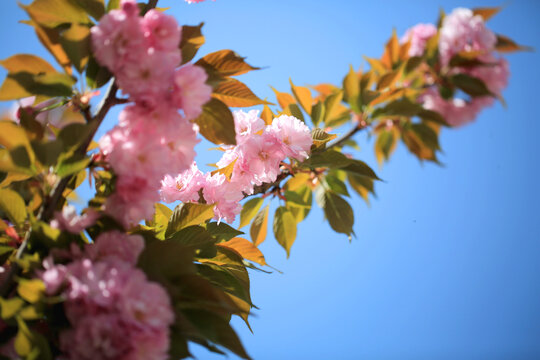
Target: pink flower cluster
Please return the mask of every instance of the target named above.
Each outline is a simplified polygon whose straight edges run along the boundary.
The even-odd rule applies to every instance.
[[[223,174],[218,172],[203,174],[194,163],[190,168],[176,177],[166,176],[162,182],[161,195],[163,201],[168,202],[180,201],[185,202],[196,202],[200,200],[200,189],[205,203],[215,204],[215,218],[219,220],[224,219],[228,222],[232,222],[241,209],[239,201],[243,199],[245,194],[253,193],[254,186],[275,181],[280,172],[280,164],[285,158],[290,157],[301,161],[307,158],[312,144],[312,139],[310,130],[304,123],[295,117],[284,115],[274,119],[271,125],[267,125],[258,115],[258,110],[252,110],[248,112],[235,111],[234,115],[237,145],[226,150],[223,156],[217,163],[218,168],[225,168],[234,162],[230,180]]]
[[[474,14],[472,10],[463,8],[458,8],[445,17],[439,32],[439,59],[441,66],[446,67],[450,64],[450,60],[456,55],[464,52],[477,54],[476,59],[485,64],[469,67],[452,67],[449,74],[466,74],[482,80],[493,94],[500,95],[502,91],[507,85],[509,74],[508,64],[506,60],[495,56],[496,35],[488,29],[482,17]],[[490,106],[493,102],[493,98],[489,96],[475,97],[470,99],[454,98],[447,100],[443,98],[435,88],[430,88],[419,99],[427,109],[433,110],[442,114],[450,125],[458,126],[472,121],[484,107]],[[415,56],[423,54],[427,40],[436,34],[436,28],[432,25],[419,24],[407,31],[403,39],[411,37],[411,47],[408,55]]]
[[[60,347],[67,359],[120,359],[127,360],[168,359],[169,329],[174,320],[174,316],[168,295],[160,285],[148,281],[144,273],[135,267],[136,260],[144,246],[142,237],[113,231],[99,235],[95,244],[88,244],[84,252],[75,247],[68,256],[69,263],[65,265],[54,263],[51,256],[44,261],[45,270],[41,275],[48,295],[60,295],[65,299],[64,308],[71,327],[60,333]]]
[[[143,17],[139,16],[139,9],[135,0],[122,0],[120,9],[111,11],[100,19],[100,23],[91,29],[92,42],[96,58],[113,73],[119,86],[135,103],[125,108],[120,115],[120,123],[100,140],[100,148],[117,176],[115,192],[106,202],[105,210],[127,227],[149,218],[153,213],[153,204],[159,200],[158,192],[161,180],[165,174],[182,172],[190,166],[195,156],[194,147],[197,142],[198,127],[189,121],[200,115],[203,106],[210,98],[212,88],[204,83],[208,77],[202,68],[189,64],[177,68],[181,61],[180,44],[181,30],[174,18],[154,9],[147,12]]]

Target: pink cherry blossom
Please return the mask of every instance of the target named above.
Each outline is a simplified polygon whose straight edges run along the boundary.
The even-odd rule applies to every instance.
[[[456,54],[463,51],[467,52],[478,51],[482,54],[488,54],[493,50],[496,43],[496,37],[494,33],[486,27],[484,20],[480,15],[475,15],[471,9],[461,8],[457,8],[444,17],[440,31],[439,38],[439,46],[440,60],[443,65],[447,65],[452,57]]]
[[[405,43],[410,40],[411,41],[411,45],[409,49],[408,55],[412,57],[415,56],[422,56],[424,52],[426,45],[427,41],[437,33],[437,28],[432,24],[418,24],[407,30],[400,40],[401,43]]]
[[[274,134],[265,131],[261,136],[252,136],[247,139],[238,147],[243,156],[243,163],[246,167],[248,172],[254,175],[254,181],[257,186],[265,182],[273,182],[277,177],[280,171],[279,168],[280,162],[285,158],[285,154],[282,142]]]
[[[159,180],[156,185],[154,182],[149,183],[148,179],[137,177],[122,176],[117,179],[115,193],[108,197],[105,206],[105,212],[113,217],[128,228],[136,224],[144,219],[151,219],[154,212],[154,203],[159,202]]]
[[[197,202],[199,199],[199,192],[206,184],[206,177],[197,167],[196,163],[193,163],[190,168],[174,178],[170,175],[165,176],[161,183],[162,184],[160,192],[162,200],[169,203],[176,201],[189,202]]]
[[[177,70],[174,75],[174,88],[172,96],[172,101],[178,108],[182,109],[186,118],[193,119],[200,115],[202,111],[202,106],[209,101],[213,89],[205,83],[208,77],[204,69],[198,66],[190,64],[186,64]]]
[[[91,28],[91,36],[94,54],[99,62],[110,70],[116,72],[123,67],[129,53],[135,50],[147,47],[142,26],[141,25],[141,19],[138,15],[138,8],[135,1],[122,1],[122,9],[112,10],[102,17],[98,25]]]
[[[237,144],[241,143],[242,141],[246,139],[249,135],[254,134],[261,132],[265,129],[265,122],[259,116],[259,110],[251,110],[247,113],[241,110],[238,110],[233,112],[235,127],[236,136],[236,140]]]
[[[213,174],[215,175],[208,174],[206,180],[206,184],[203,190],[204,198],[208,204],[215,204],[214,212],[215,216],[214,218],[218,220],[224,219],[228,222],[233,222],[236,215],[240,213],[242,207],[239,202],[244,197],[241,191],[234,182],[230,182],[226,177],[226,176],[220,173]]]
[[[142,21],[142,25],[145,37],[149,40],[150,45],[158,50],[175,52],[178,50],[181,38],[181,28],[173,17],[155,9],[150,9],[145,15]]]
[[[99,216],[99,213],[92,209],[88,208],[85,213],[79,216],[76,211],[75,207],[71,205],[66,205],[62,210],[62,212],[55,212],[54,218],[51,222],[51,226],[58,229],[70,232],[75,234],[79,233],[89,226],[93,225]]]
[[[135,265],[140,254],[144,247],[144,239],[139,235],[129,235],[119,231],[111,231],[100,234],[95,243],[86,245],[86,253],[89,258],[94,261],[115,258],[124,261],[133,265]]]
[[[283,145],[283,150],[285,156],[294,158],[301,161],[307,158],[310,151],[311,146],[313,142],[310,129],[302,121],[292,116],[282,115],[279,117],[274,119],[271,126],[267,127],[266,131],[274,135]]]

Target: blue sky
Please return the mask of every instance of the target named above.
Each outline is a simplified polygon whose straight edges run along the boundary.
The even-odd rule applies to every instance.
[[[349,243],[346,237],[332,232],[319,210],[313,211],[307,221],[300,224],[297,241],[292,248],[290,260],[270,236],[261,247],[269,264],[284,272],[270,274],[252,273],[252,299],[259,308],[251,320],[254,335],[239,321],[232,321],[253,359],[532,359],[540,357],[540,222],[538,182],[540,164],[537,140],[540,128],[537,112],[540,58],[538,52],[510,54],[511,83],[503,94],[508,105],[507,110],[498,104],[484,111],[474,124],[458,129],[444,131],[441,138],[443,167],[420,163],[400,146],[390,162],[377,172],[385,181],[376,185],[377,196],[369,207],[357,197],[352,198],[358,238]],[[196,24],[204,20],[207,43],[201,50],[201,55],[226,47],[246,56],[251,64],[266,68],[241,77],[260,97],[274,99],[269,85],[287,91],[290,76],[298,86],[326,82],[339,84],[351,64],[356,68],[365,63],[361,55],[378,57],[393,28],[400,34],[418,22],[435,22],[440,6],[448,12],[457,7],[495,6],[501,3],[481,1],[331,1],[306,0],[274,1],[219,0],[190,6],[180,0],[159,0],[183,24]],[[503,11],[489,22],[490,29],[540,50],[539,2],[531,0],[508,3]],[[21,52],[35,52],[39,45],[29,27],[16,23],[24,17],[13,0],[3,1],[0,26],[1,40],[0,59]],[[357,156],[377,168],[372,148],[374,143],[362,134],[357,137],[362,147]],[[199,359],[222,359],[197,347],[192,348]],[[217,154],[203,154],[206,144],[199,147],[202,162]],[[115,119],[113,114],[106,125],[113,126]]]

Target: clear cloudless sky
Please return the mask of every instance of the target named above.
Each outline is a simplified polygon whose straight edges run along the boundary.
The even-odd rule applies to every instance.
[[[377,196],[369,207],[354,194],[351,199],[356,220],[354,230],[359,237],[349,243],[346,237],[332,232],[319,209],[313,210],[307,221],[299,224],[298,237],[288,260],[271,235],[261,247],[269,263],[284,273],[251,273],[253,301],[259,308],[251,319],[253,335],[240,320],[232,322],[251,356],[256,360],[293,359],[540,359],[540,228],[538,179],[540,174],[539,146],[540,124],[538,112],[540,77],[540,26],[538,20],[540,1],[515,0],[507,3],[505,9],[489,22],[488,27],[538,51],[508,55],[512,76],[504,94],[508,109],[498,104],[484,111],[474,124],[455,130],[444,130],[441,136],[443,166],[420,164],[401,144],[389,163],[379,170],[372,150],[374,143],[363,134],[357,136],[363,150],[356,155],[374,167],[384,181],[376,185]],[[168,7],[181,24],[197,24],[203,20],[207,41],[200,54],[227,48],[235,50],[251,63],[264,69],[241,77],[260,97],[274,100],[269,84],[282,91],[288,90],[289,76],[298,86],[326,82],[340,84],[351,63],[356,68],[365,64],[362,55],[379,57],[393,27],[400,34],[418,22],[435,22],[440,7],[449,12],[456,7],[498,6],[502,1],[431,1],[278,0],[270,1],[220,0],[190,5],[180,0],[160,0],[159,5]],[[0,59],[16,53],[37,52],[48,59],[29,27],[16,23],[25,17],[14,0],[2,0],[0,18]],[[219,153],[205,153],[209,145],[203,142],[198,148],[201,163],[214,162]],[[200,359],[223,359],[197,346],[192,346],[193,354]],[[114,126],[114,111],[105,126]]]

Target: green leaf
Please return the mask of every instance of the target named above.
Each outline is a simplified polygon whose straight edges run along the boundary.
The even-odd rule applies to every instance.
[[[88,166],[91,161],[91,157],[85,157],[81,158],[78,154],[69,158],[62,160],[58,165],[56,169],[56,174],[61,177],[69,176],[77,173],[83,170]]]
[[[377,160],[381,165],[384,161],[389,159],[389,157],[396,147],[398,138],[395,133],[392,129],[388,130],[383,129],[378,135],[375,144],[375,151]]]
[[[312,121],[315,126],[319,126],[317,125],[322,122],[325,116],[326,109],[325,108],[324,102],[319,101],[312,107],[312,111],[311,115]]]
[[[95,19],[98,20],[104,15],[105,11],[105,9],[104,0],[74,0],[77,5],[83,9],[91,16]]]
[[[202,33],[202,27],[204,24],[202,21],[199,25],[195,26],[190,26],[186,25],[182,26],[182,30],[181,34],[182,36],[180,44],[180,48],[182,56],[182,64],[186,63],[193,59],[196,54],[201,46],[205,43],[205,39]]]
[[[343,96],[343,91],[339,91],[335,93],[334,93],[326,98],[325,101],[325,108],[324,121],[325,123],[330,121],[333,120],[334,113],[335,108],[341,103]]]
[[[354,218],[354,214],[352,209],[348,202],[332,191],[319,191],[317,194],[317,198],[319,205],[323,208],[325,215],[329,222],[332,229],[337,232],[346,234],[350,237],[353,232]]]
[[[51,73],[35,75],[27,72],[20,72],[16,73],[9,73],[0,90],[0,99],[1,101],[18,99],[35,95],[39,96],[52,97],[63,96],[67,97],[72,95],[72,87],[75,83],[74,79],[70,76],[58,73]]]
[[[451,77],[451,82],[457,87],[469,95],[474,97],[483,96],[494,96],[494,94],[488,89],[486,85],[481,79],[477,78],[464,74],[456,74]]]
[[[348,158],[343,154],[337,151],[333,150],[325,150],[327,151],[317,153],[313,153],[310,157],[302,163],[303,166],[311,168],[323,167],[334,168],[340,168],[348,165],[351,163],[349,158]]]
[[[255,216],[259,210],[262,205],[264,200],[260,197],[256,197],[249,200],[244,204],[240,213],[240,220],[239,229],[249,224]]]
[[[317,128],[312,130],[312,134],[313,144],[317,150],[317,148],[324,148],[325,144],[330,141],[336,138],[338,136],[334,134],[330,134],[326,133],[323,129]]]
[[[91,56],[88,61],[88,64],[86,70],[86,78],[87,86],[92,89],[99,88],[103,86],[111,79],[112,75],[107,68],[99,65],[93,56]]]
[[[336,193],[342,195],[349,197],[350,196],[345,183],[336,176],[331,173],[330,173],[324,178],[329,188]]]
[[[518,51],[534,51],[533,47],[519,45],[516,42],[509,38],[503,35],[497,34],[496,33],[497,38],[497,42],[495,46],[496,51],[503,53],[506,53]]]
[[[374,118],[382,116],[400,116],[409,117],[417,115],[421,111],[423,110],[422,106],[419,104],[411,102],[408,98],[403,98],[392,102],[381,108],[377,108],[373,113],[372,117]]]
[[[353,174],[347,174],[347,179],[352,189],[356,191],[363,199],[369,206],[369,193],[375,195],[374,188],[374,181],[371,179],[362,176],[358,176]]]
[[[182,229],[169,236],[167,240],[173,241],[178,243],[186,247],[190,248],[194,250],[203,248],[207,246],[215,244],[216,240],[209,231],[202,227],[197,225],[193,225]]]
[[[192,274],[196,271],[193,262],[193,250],[174,239],[168,240],[154,240],[147,242],[143,251],[139,257],[137,267],[141,268],[148,277],[150,281],[155,281],[161,283],[166,289],[170,290],[175,287],[175,280],[180,276],[187,274]]]
[[[221,82],[214,88],[213,96],[225,104],[230,107],[248,107],[263,104],[272,104],[257,97],[244,83],[232,78],[229,78]]]
[[[10,189],[4,188],[6,189],[0,189],[0,209],[6,213],[12,223],[16,224],[19,228],[23,224],[27,217],[27,213],[24,200],[22,198],[18,193]]]
[[[185,314],[203,335],[211,341],[227,348],[243,359],[251,359],[243,347],[237,335],[229,324],[229,321],[216,314],[207,311],[199,310],[190,310],[184,312]]]
[[[71,23],[88,24],[90,23],[89,19],[84,10],[70,1],[56,0],[36,0],[27,6],[21,4],[20,6],[27,12],[34,21],[46,27],[53,28],[66,23]]]
[[[233,116],[227,105],[215,98],[212,98],[209,102],[204,105],[202,114],[193,121],[199,125],[201,134],[208,140],[216,144],[221,144],[236,145],[236,136]]]
[[[405,73],[409,73],[416,69],[423,61],[423,58],[420,56],[414,56],[407,59],[407,61],[405,67]]]
[[[419,116],[422,120],[429,121],[445,126],[449,126],[449,125],[446,121],[442,115],[437,112],[431,110],[423,109],[417,114],[418,118]]]
[[[167,237],[173,233],[192,225],[199,225],[210,219],[214,216],[214,204],[182,203],[176,207],[169,221],[165,236]]]
[[[265,239],[267,234],[268,220],[269,207],[268,205],[258,212],[253,221],[250,230],[251,239],[255,246],[260,245]]]
[[[243,232],[238,230],[223,222],[218,223],[216,222],[211,222],[206,225],[206,230],[214,237],[220,241],[227,241],[237,236],[244,234]]]
[[[223,77],[235,76],[243,74],[253,70],[257,70],[261,68],[251,66],[245,62],[245,58],[240,56],[235,52],[231,50],[220,50],[206,55],[197,61],[196,65],[202,66],[209,74],[216,73]]]
[[[289,104],[285,110],[284,108],[284,113],[288,115],[290,115],[302,121],[303,122],[305,122],[303,114],[300,108],[297,104]]]
[[[45,291],[45,285],[42,280],[35,279],[31,280],[21,279],[18,286],[17,291],[22,298],[30,303],[35,303],[41,299]]]
[[[68,151],[78,146],[92,131],[91,127],[85,124],[75,123],[66,126],[62,129],[58,135],[58,139],[60,139],[64,146],[64,151]]]
[[[285,207],[282,206],[277,208],[274,217],[273,227],[274,235],[279,244],[286,250],[287,254],[287,259],[290,255],[290,250],[296,238],[296,222],[294,217],[292,213]]]
[[[8,75],[0,89],[0,100],[12,100],[33,95],[54,96],[67,96],[71,95],[71,87],[75,83],[74,79],[67,75],[58,73],[48,62],[34,55],[22,54],[18,54],[4,60],[0,61],[0,64],[8,71]]]

